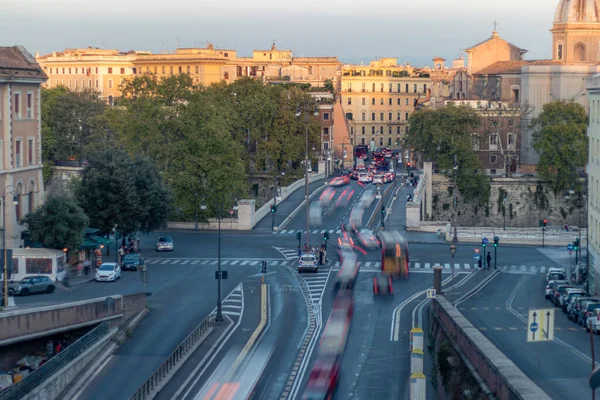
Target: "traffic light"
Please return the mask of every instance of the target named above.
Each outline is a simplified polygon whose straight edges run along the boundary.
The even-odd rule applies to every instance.
[[[547,221],[545,218],[542,222],[542,226],[545,227],[547,227]]]
[[[498,236],[494,236],[494,247],[498,247],[499,242],[499,238]]]
[[[574,242],[573,243],[575,252],[576,251],[577,251],[580,245],[580,241],[579,238],[576,238]]]
[[[325,231],[324,234],[324,240],[326,241],[330,238],[330,234],[329,231]]]
[[[482,247],[486,248],[484,247],[486,247],[486,244],[483,238],[482,240]]]
[[[301,232],[299,231],[298,230],[296,234],[296,238],[300,243],[301,239]]]
[[[277,206],[275,205],[271,205],[271,213],[275,213],[277,210]]]
[[[262,261],[261,272],[261,273],[266,274],[267,272],[267,263],[266,261]]]
[[[385,216],[385,207],[383,204],[381,207],[381,211],[382,217]]]

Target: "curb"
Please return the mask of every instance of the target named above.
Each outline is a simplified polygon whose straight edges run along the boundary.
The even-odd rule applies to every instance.
[[[275,231],[278,231],[284,228],[286,224],[287,224],[297,215],[301,208],[305,206],[307,200],[305,198],[298,207],[287,217],[284,220],[280,225],[276,227]],[[308,200],[309,201],[317,194],[326,187],[327,187],[327,184],[323,184],[323,185],[316,189],[315,189],[313,193],[309,195]]]
[[[93,277],[88,279],[80,281],[76,283],[65,285],[62,281],[57,282],[57,287],[66,292],[69,292],[74,288],[81,286],[90,282],[94,280],[94,278]]]

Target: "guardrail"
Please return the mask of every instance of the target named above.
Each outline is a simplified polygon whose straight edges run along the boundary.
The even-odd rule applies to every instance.
[[[109,330],[109,326],[108,322],[104,322],[95,328],[53,357],[46,363],[19,382],[13,385],[6,390],[0,393],[0,400],[16,400],[22,398],[72,361],[88,349],[90,345],[97,342],[99,338],[107,334]]]
[[[138,400],[153,399],[162,387],[166,383],[165,378],[169,377],[172,370],[178,370],[180,361],[186,358],[187,354],[202,337],[205,332],[210,328],[210,314],[191,332],[171,354],[167,359],[136,392],[129,400]]]

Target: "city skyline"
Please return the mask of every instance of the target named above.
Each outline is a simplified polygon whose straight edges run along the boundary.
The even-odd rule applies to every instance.
[[[496,3],[486,0],[473,4],[463,0],[456,0],[450,4],[444,0],[430,0],[427,7],[412,5],[398,6],[387,0],[376,0],[369,10],[360,10],[357,5],[345,4],[338,0],[323,5],[310,0],[303,3],[304,7],[293,7],[269,0],[253,3],[251,7],[238,3],[234,7],[215,4],[201,5],[179,1],[176,7],[132,1],[122,5],[115,0],[105,0],[103,10],[90,14],[84,3],[68,0],[60,11],[44,0],[25,0],[11,6],[0,17],[0,22],[10,34],[5,36],[5,45],[21,44],[33,53],[46,54],[66,48],[96,47],[129,50],[145,50],[157,53],[172,51],[177,47],[202,47],[211,42],[215,47],[236,49],[240,55],[251,55],[253,49],[269,48],[274,40],[278,48],[292,50],[295,56],[337,56],[343,63],[366,63],[378,57],[397,57],[400,63],[409,63],[416,66],[431,65],[432,56],[440,56],[450,60],[457,57],[461,50],[489,37],[494,28],[493,23],[497,21],[499,34],[508,41],[528,50],[527,59],[550,58],[551,42],[550,30],[557,2],[535,0],[522,4],[514,0],[507,0],[501,9],[495,10]],[[430,15],[430,9],[440,10],[434,15]],[[523,36],[524,25],[529,32]],[[19,28],[26,25],[31,27],[26,30]],[[118,8],[119,13],[110,13]]]

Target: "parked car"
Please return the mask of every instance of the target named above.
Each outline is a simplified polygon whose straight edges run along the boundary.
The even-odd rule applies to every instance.
[[[560,280],[567,280],[565,272],[559,271],[557,272],[548,273],[546,276],[546,281],[547,283],[551,281]]]
[[[563,294],[560,299],[560,304],[562,308],[565,313],[567,312],[567,307],[572,297],[580,297],[585,296],[585,292],[583,288],[567,288]]]
[[[590,331],[591,330],[594,334],[598,334],[600,331],[600,308],[595,308],[597,309],[592,310],[590,314],[587,319],[587,323],[586,330]]]
[[[566,284],[570,283],[566,280],[552,280],[547,283],[545,291],[546,299],[551,300],[553,294],[554,286],[562,284]]]
[[[173,251],[174,249],[174,245],[173,241],[171,237],[159,237],[156,247],[156,251]]]
[[[574,322],[579,323],[580,323],[579,319],[580,313],[583,303],[589,300],[594,301],[600,302],[600,299],[596,298],[584,297],[582,297],[576,300],[575,300],[574,304],[571,310],[571,314],[572,314],[571,318]]]
[[[131,270],[136,271],[138,267],[144,265],[144,261],[143,257],[139,254],[137,253],[133,253],[135,254],[128,254],[123,258],[121,268],[123,270]]]
[[[109,263],[104,263],[96,270],[95,281],[110,281],[114,282],[121,277],[121,267],[116,263],[113,262]]]
[[[578,320],[577,322],[581,325],[585,327],[587,326],[586,322],[588,317],[594,309],[600,308],[600,303],[597,299],[591,300],[593,299],[589,299],[581,302],[580,304],[581,306],[578,313]]]
[[[562,284],[564,285],[555,285],[551,299],[551,300],[556,306],[560,306],[560,299],[562,295],[567,288],[569,288],[573,287],[573,286],[566,284]]]
[[[24,296],[35,293],[51,293],[55,291],[55,286],[53,282],[49,277],[45,276],[28,276],[30,277],[25,277],[18,282],[10,284],[8,288],[9,295],[19,295]]]

